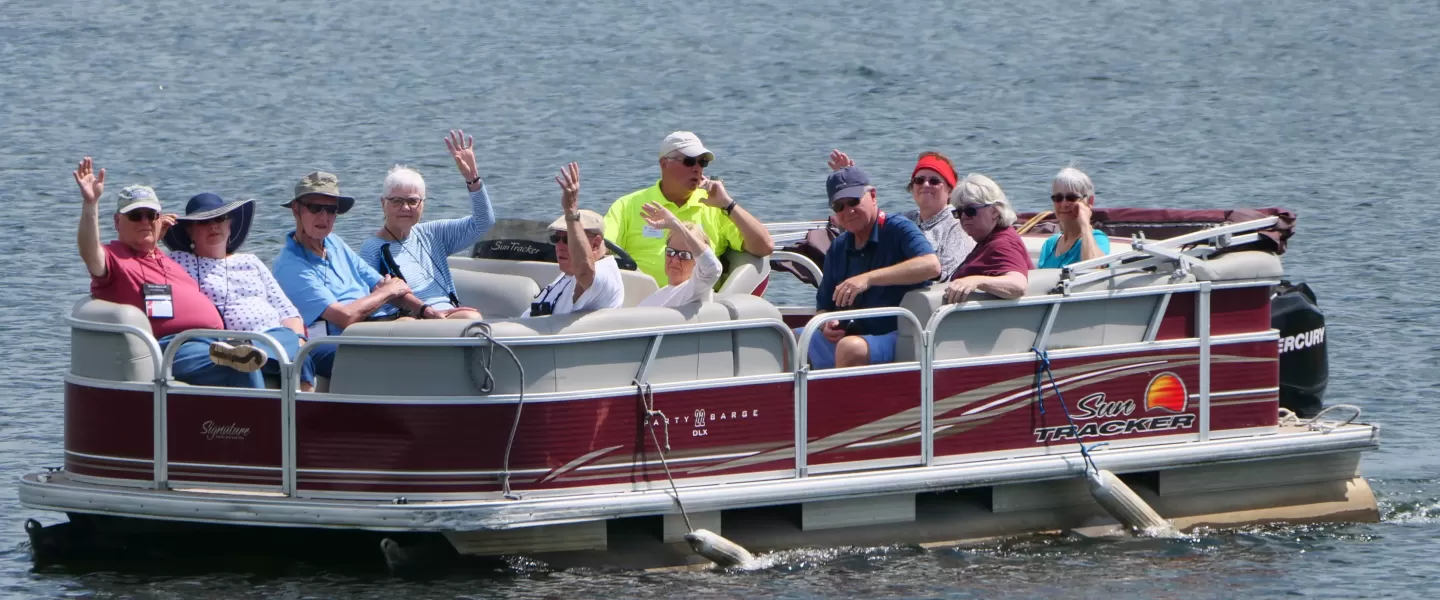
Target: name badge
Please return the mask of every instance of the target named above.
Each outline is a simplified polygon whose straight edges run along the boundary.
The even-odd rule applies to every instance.
[[[642,231],[642,235],[647,238],[663,239],[665,236],[665,230],[654,228],[649,225],[645,225]]]
[[[158,319],[173,318],[174,314],[171,286],[163,284],[147,284],[143,285],[145,311],[148,317]]]

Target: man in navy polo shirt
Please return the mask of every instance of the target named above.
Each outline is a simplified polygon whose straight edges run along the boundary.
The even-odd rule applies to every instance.
[[[826,179],[829,202],[838,222],[845,230],[832,243],[824,259],[823,274],[817,294],[817,313],[839,310],[898,306],[906,293],[939,277],[941,273],[940,263],[931,244],[915,224],[902,216],[888,217],[878,210],[875,189],[861,168],[850,166],[834,172]],[[895,316],[843,322],[830,322],[810,341],[809,354],[811,366],[817,369],[887,363],[893,361],[898,330]]]

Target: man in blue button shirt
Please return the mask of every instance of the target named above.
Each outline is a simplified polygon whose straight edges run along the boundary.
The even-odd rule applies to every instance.
[[[389,303],[401,308],[414,309],[424,306],[403,280],[388,276],[383,277],[360,258],[339,236],[332,233],[337,216],[348,211],[354,204],[354,198],[340,195],[337,176],[329,173],[315,172],[306,176],[296,185],[294,199],[281,205],[291,209],[296,222],[296,230],[287,235],[286,245],[277,258],[272,269],[281,288],[300,313],[311,337],[338,334],[351,324],[371,319],[379,308]],[[336,345],[325,345],[312,350],[311,359],[317,375],[327,377],[331,375]]]
[[[878,210],[875,188],[861,168],[850,166],[834,172],[827,178],[827,191],[831,208],[844,231],[833,241],[824,259],[823,274],[817,294],[817,313],[839,310],[898,306],[906,293],[939,277],[941,268],[933,247],[914,223],[901,216],[888,217]],[[888,363],[894,360],[898,330],[895,316],[843,322],[830,322],[810,341],[809,354],[811,366],[818,369]]]

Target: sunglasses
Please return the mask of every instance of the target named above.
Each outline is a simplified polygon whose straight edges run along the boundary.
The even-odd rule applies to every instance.
[[[703,168],[708,167],[711,161],[709,159],[702,157],[694,157],[684,156],[683,158],[679,157],[671,158],[671,160],[676,160],[682,162],[683,165],[687,167],[693,167],[697,164]]]
[[[687,251],[678,250],[668,246],[664,248],[664,255],[667,257],[672,257],[687,261],[693,259],[693,255],[691,252]]]
[[[424,200],[424,198],[416,197],[392,197],[383,199],[386,201],[393,207],[397,208],[403,206],[411,208],[418,207]]]
[[[974,218],[978,213],[980,209],[990,205],[967,205],[963,207],[957,207],[953,209],[953,213],[956,218]]]
[[[1074,202],[1085,199],[1088,196],[1074,194],[1073,192],[1068,194],[1054,194],[1050,197],[1053,203],[1068,202]]]
[[[927,184],[931,186],[938,187],[945,181],[938,176],[917,176],[913,178],[911,183],[915,186],[922,186]]]
[[[338,205],[315,204],[304,202],[300,202],[299,204],[304,207],[312,214],[317,214],[324,213],[330,215],[337,215],[339,211]]]
[[[229,214],[225,214],[205,220],[197,221],[196,224],[201,225],[209,225],[222,223],[227,221],[231,218]]]
[[[549,239],[552,244],[568,243],[568,236],[566,231],[554,231],[553,229],[550,233]],[[586,234],[587,238],[593,237],[593,234],[587,231]]]
[[[159,214],[155,211],[151,210],[136,210],[125,213],[127,219],[132,222],[139,222],[145,220],[153,221],[159,218]]]
[[[839,213],[847,209],[857,207],[862,198],[850,198],[835,201],[831,203],[831,208],[834,213]]]

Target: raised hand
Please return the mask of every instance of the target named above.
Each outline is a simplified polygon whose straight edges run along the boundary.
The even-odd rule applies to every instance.
[[[155,231],[156,239],[163,239],[168,230],[176,224],[178,215],[173,213],[165,213],[153,221],[153,226]]]
[[[680,223],[678,219],[673,213],[663,206],[655,202],[650,202],[642,206],[643,217],[646,223],[653,228],[658,229],[673,229],[679,227]]]
[[[564,213],[569,214],[578,210],[578,197],[580,186],[580,179],[578,163],[572,162],[561,170],[555,179],[562,189],[561,206]]]
[[[833,172],[847,167],[854,166],[854,162],[843,152],[837,149],[833,149],[826,164],[832,169]]]
[[[105,175],[105,169],[100,169],[97,176],[94,170],[92,159],[85,156],[72,174],[80,190],[85,204],[97,204],[104,191]]]
[[[456,164],[457,168],[467,182],[477,179],[478,175],[473,148],[473,136],[466,136],[462,130],[450,130],[448,136],[445,140],[447,148]]]
[[[1090,203],[1090,199],[1086,198],[1076,202],[1076,220],[1082,227],[1089,228],[1091,225],[1091,221],[1093,212],[1093,208]]]
[[[707,205],[718,208],[725,208],[733,201],[720,178],[705,177],[700,184],[699,187],[707,192],[707,197],[702,201]]]

